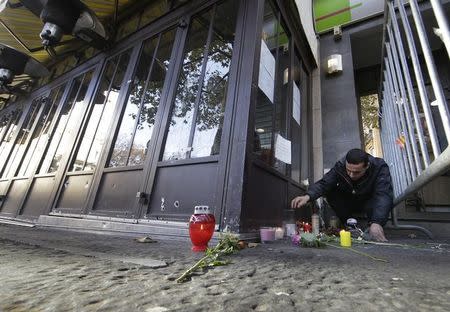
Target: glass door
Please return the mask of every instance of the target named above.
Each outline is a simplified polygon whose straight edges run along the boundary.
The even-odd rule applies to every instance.
[[[160,107],[164,101],[168,75],[174,54],[173,49],[177,28],[172,28],[146,39],[142,44],[131,81],[130,88],[120,112],[120,116],[114,126],[115,131],[111,137],[110,148],[108,153],[102,162],[104,169],[95,176],[94,184],[97,190],[91,197],[89,204],[89,213],[99,215],[130,218],[135,217],[133,213],[140,202],[136,196],[145,178],[145,170],[150,165],[151,153],[155,138],[154,130],[161,118],[161,112]]]
[[[53,210],[58,212],[73,213],[80,213],[83,211],[85,202],[92,182],[93,175],[98,163],[99,157],[108,135],[108,132],[119,97],[125,86],[125,74],[129,65],[131,54],[133,49],[131,48],[114,56],[107,60],[100,78],[98,87],[93,100],[88,109],[87,117],[75,143],[76,148],[60,187],[57,201]],[[70,135],[70,129],[72,125],[69,120],[67,124],[69,130],[62,132],[60,140],[52,146],[54,151],[43,164],[42,170],[46,170],[51,172],[59,168],[61,159],[65,149],[69,148],[71,149],[73,145],[66,146],[61,140],[65,135]],[[74,107],[71,113],[77,115],[78,111]],[[77,90],[73,89],[71,94],[76,94]]]

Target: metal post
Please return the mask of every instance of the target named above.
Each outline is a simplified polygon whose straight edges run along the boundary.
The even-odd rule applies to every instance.
[[[447,142],[450,142],[450,124],[449,109],[448,109],[445,97],[436,68],[429,44],[427,38],[424,25],[421,17],[419,8],[416,0],[409,0],[411,10],[416,27],[419,40],[421,44],[423,53],[427,67],[433,89],[438,105],[439,110],[442,122],[446,136]]]
[[[386,98],[388,102],[386,106],[387,124],[388,136],[390,139],[390,145],[392,145],[393,155],[398,166],[398,173],[400,185],[400,191],[407,187],[408,182],[407,175],[407,171],[405,167],[406,160],[405,155],[401,150],[395,148],[396,145],[395,142],[396,137],[398,137],[400,130],[397,122],[395,121],[393,109],[393,102],[391,97],[390,92],[387,81],[385,81],[384,86],[386,93],[387,97]]]
[[[441,151],[440,147],[438,143],[437,136],[431,111],[429,100],[427,94],[420,64],[416,48],[413,37],[412,31],[403,4],[400,0],[396,0],[397,5],[400,13],[401,18],[409,49],[411,59],[419,92],[420,98],[426,121],[434,156],[435,159],[439,155]]]
[[[405,54],[403,43],[392,2],[388,1],[389,10],[391,18],[391,23],[393,28],[393,32],[394,40],[390,39],[392,42],[396,41],[396,46],[399,54],[403,72],[409,97],[411,107],[413,114],[421,150],[422,157],[424,164],[425,169],[429,165],[430,161],[422,127],[413,86]],[[390,29],[387,30],[391,33]]]
[[[393,183],[394,193],[397,193],[398,188],[397,177],[398,179],[397,173],[395,167],[393,167],[393,163],[389,144],[388,142],[387,131],[386,119],[387,115],[384,111],[382,117],[381,121],[381,125],[382,133],[381,131],[382,146],[384,153],[384,158],[391,170],[391,174],[393,178]],[[383,98],[381,102],[383,108],[387,109],[386,105],[387,105],[385,100],[385,92],[383,92]]]
[[[405,161],[401,158],[405,156],[400,149],[396,147],[395,139],[397,136],[394,129],[391,125],[390,130],[391,129],[389,137],[390,137],[390,144],[392,147],[392,151],[396,165],[397,163],[397,168],[398,166],[397,173],[399,181],[399,186],[398,193],[402,192],[407,186],[408,182],[406,173],[407,171],[405,167]],[[393,109],[391,107],[388,111],[389,117],[388,121],[392,125],[395,122],[394,119]]]
[[[396,163],[395,155],[394,155],[391,146],[392,148],[391,137],[392,137],[391,132],[391,127],[389,127],[389,121],[388,102],[386,98],[387,97],[386,92],[387,91],[383,91],[383,96],[385,100],[383,104],[383,123],[384,121],[383,133],[385,140],[385,147],[387,151],[389,160],[392,163]],[[401,189],[401,184],[399,172],[399,166],[395,167],[392,173],[394,175],[395,179],[396,188],[395,188],[398,193]]]
[[[407,166],[405,151],[401,149],[395,147],[397,146],[395,141],[399,136],[401,134],[401,130],[398,122],[396,119],[394,109],[394,102],[391,96],[387,98],[390,104],[388,107],[389,121],[390,125],[389,129],[391,129],[391,141],[393,148],[395,156],[396,155],[399,168],[399,175],[401,182],[401,190],[405,189],[409,183]],[[391,91],[388,86],[388,83],[386,82],[387,92],[389,95]]]
[[[406,199],[408,195],[415,192],[423,187],[435,178],[449,171],[450,165],[450,147],[447,147],[441,155],[436,159],[433,162],[424,172],[421,176],[414,181],[407,189],[405,189],[399,197],[395,198],[394,204],[397,204]]]
[[[440,31],[442,36],[442,40],[444,44],[446,47],[449,58],[450,56],[450,32],[446,17],[443,9],[440,0],[430,0]]]
[[[399,109],[403,108],[402,112],[403,112],[406,118],[406,124],[408,131],[410,144],[412,149],[414,159],[416,167],[415,168],[418,176],[422,170],[422,168],[419,154],[417,146],[413,122],[412,123],[411,114],[409,108],[409,102],[405,91],[405,87],[403,77],[400,70],[400,67],[396,50],[395,42],[391,40],[391,43],[386,43],[387,47],[387,51],[393,62],[394,67],[392,69],[395,74],[396,74],[398,82],[398,86],[402,100],[401,106],[400,104]],[[389,26],[388,29],[389,38],[391,38],[391,32]]]
[[[401,187],[399,174],[398,172],[399,168],[398,166],[394,166],[395,162],[395,157],[393,156],[392,147],[390,140],[389,133],[387,127],[387,120],[388,116],[386,111],[383,114],[383,125],[384,129],[386,129],[383,133],[383,147],[386,152],[387,156],[386,158],[391,169],[391,173],[393,177],[394,186],[394,190],[395,196],[400,193]]]
[[[397,122],[400,121],[398,132],[399,136],[403,136],[405,140],[405,148],[403,149],[406,153],[405,158],[405,167],[407,170],[408,184],[416,177],[415,173],[413,170],[414,164],[413,164],[411,152],[409,147],[409,143],[408,132],[402,114],[400,114],[398,106],[399,106],[400,100],[399,93],[396,85],[392,75],[391,72],[392,69],[389,63],[389,58],[385,58],[385,63],[387,79],[388,90],[390,90],[394,115]]]

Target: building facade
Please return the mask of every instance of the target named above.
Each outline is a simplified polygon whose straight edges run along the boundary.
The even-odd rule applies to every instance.
[[[383,1],[366,1],[363,6],[346,1],[242,0],[208,0],[158,1],[118,1],[115,13],[112,1],[108,13],[102,12],[103,6],[97,1],[84,1],[104,22],[112,37],[107,48],[97,49],[76,42],[55,47],[57,58],[43,58],[42,51],[30,54],[42,59],[51,71],[33,90],[3,100],[0,119],[0,220],[87,229],[92,228],[150,232],[156,229],[162,233],[186,233],[186,224],[196,205],[209,205],[217,219],[216,230],[255,234],[260,226],[280,226],[284,221],[309,217],[311,210],[294,211],[289,208],[291,198],[301,193],[349,149],[364,146],[360,96],[379,93],[383,31]],[[26,9],[7,8],[0,15],[5,31],[0,34],[0,40],[7,45],[14,28],[15,16]],[[448,79],[448,64],[442,42],[435,41],[434,52],[440,59],[442,79]],[[328,59],[331,55],[341,55],[341,71],[330,75]],[[426,0],[421,6],[425,13],[431,7]],[[27,21],[40,24],[40,20],[22,16]],[[23,34],[22,43],[29,39],[28,32]],[[448,11],[448,0],[443,7]]]
[[[215,213],[218,231],[227,229],[238,233],[250,232],[262,225],[280,225],[291,197],[302,190],[301,181],[310,177],[311,115],[311,73],[318,66],[299,17],[299,9],[294,1],[191,1],[171,8],[140,29],[132,24],[142,20],[155,4],[132,16],[118,28],[118,42],[66,71],[54,64],[53,77],[42,82],[43,85],[9,105],[0,112],[2,120],[0,184],[1,204],[0,217],[37,222],[41,216],[51,216],[53,220],[82,219],[129,223],[152,224],[188,221],[195,205],[209,205]],[[65,72],[58,76],[55,71]]]

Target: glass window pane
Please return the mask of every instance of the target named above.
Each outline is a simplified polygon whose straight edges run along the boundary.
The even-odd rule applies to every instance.
[[[217,7],[214,22],[213,31],[213,35],[209,50],[206,68],[198,110],[192,147],[191,157],[201,157],[219,154],[222,131],[223,119],[225,108],[227,86],[232,54],[237,10],[238,3],[235,1],[227,1]]]
[[[193,18],[188,35],[184,56],[184,60],[179,79],[177,92],[166,139],[165,149],[163,155],[163,160],[173,160],[186,158],[190,150],[189,143],[190,131],[191,129],[195,103],[199,87],[199,82],[203,63],[204,51],[211,19],[211,11],[206,12]]]
[[[32,103],[22,127],[19,132],[14,146],[7,164],[3,173],[2,178],[6,178],[14,175],[16,171],[17,167],[21,160],[25,150],[25,145],[30,132],[31,132],[36,117],[40,109],[43,99],[41,98],[36,98]]]
[[[46,146],[48,139],[48,134],[49,128],[53,120],[54,115],[59,104],[65,88],[65,84],[51,91],[50,95],[45,104],[43,113],[40,114],[39,120],[35,129],[25,157],[18,174],[20,176],[27,176],[32,174],[32,171],[36,169],[35,167],[40,159],[42,151]]]
[[[142,98],[148,73],[157,39],[153,39],[148,41],[144,46],[140,56],[139,62],[133,79],[131,89],[119,130],[116,139],[109,164],[110,167],[125,166],[127,162],[129,146],[130,146],[135,126],[135,120],[139,112],[140,103]]]
[[[6,119],[8,122],[5,126],[3,131],[2,138],[3,138],[0,145],[0,170],[4,162],[8,153],[7,153],[10,147],[13,143],[12,141],[12,137],[14,133],[17,128],[18,122],[20,118],[21,114],[20,110],[16,111],[15,111],[8,115]]]
[[[59,120],[55,126],[55,130],[50,142],[46,156],[38,173],[51,173],[57,171],[63,156],[70,152],[71,146],[68,146],[69,138],[74,135],[78,125],[82,117],[82,112],[85,105],[84,101],[86,93],[92,77],[92,70],[85,75],[81,75],[74,80],[68,97],[60,113]]]
[[[262,33],[260,60],[259,80],[258,85],[259,87],[256,99],[254,141],[254,152],[258,155],[261,160],[270,165],[274,164],[273,137],[273,126],[275,109],[274,104],[274,87],[277,41],[277,32],[278,22],[268,1],[266,0]]]
[[[83,138],[78,149],[77,155],[69,171],[80,171],[84,169],[84,164],[88,154],[93,138],[95,134],[96,126],[98,123],[102,109],[106,100],[111,81],[115,72],[116,66],[119,59],[119,55],[107,61],[106,68],[101,79],[100,85],[94,100],[93,107],[90,116],[88,124],[85,130]]]
[[[289,93],[289,71],[290,65],[289,40],[285,31],[282,25],[278,25],[278,29],[277,62],[275,78],[275,88],[274,92],[275,102],[275,124],[274,141],[276,145],[278,135],[285,139],[290,139],[287,134],[288,120],[293,113],[287,111],[287,97]],[[273,167],[285,175],[288,167],[284,162],[275,157]]]
[[[152,136],[155,119],[158,109],[166,75],[169,66],[173,43],[175,36],[175,30],[170,30],[162,35],[149,79],[144,95],[142,107],[138,119],[138,123],[131,150],[128,162],[129,166],[142,164],[146,156],[148,147]]]
[[[145,41],[139,58],[125,110],[110,159],[109,166],[114,167],[130,165],[138,165],[143,162],[149,141],[150,140],[155,117],[159,103],[159,99],[168,65],[175,33],[174,29]]]
[[[125,73],[128,66],[131,50],[128,50],[119,56],[114,57],[107,62],[106,68],[101,79],[100,87],[97,92],[87,126],[84,133],[83,138],[79,146],[76,158],[72,164],[70,171],[94,170],[104,144],[110,124],[113,118],[112,114],[115,108]]]
[[[273,167],[284,174],[288,171],[285,163],[275,157],[275,145],[278,140],[289,139],[287,131],[289,120],[293,114],[288,109],[287,103],[289,92],[289,79],[290,58],[289,39],[280,21],[271,6],[269,2],[266,1],[263,25],[260,56],[260,62],[258,80],[258,93],[256,97],[256,101],[254,139],[254,151],[262,161]]]

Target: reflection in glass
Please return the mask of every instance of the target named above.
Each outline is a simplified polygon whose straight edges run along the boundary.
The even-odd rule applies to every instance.
[[[226,97],[228,79],[233,47],[235,23],[236,19],[236,3],[233,1],[228,1],[217,7],[217,13],[214,20],[213,36],[210,44],[205,73],[196,121],[191,157],[201,157],[219,154]]]
[[[231,60],[237,8],[239,1],[227,1],[218,6],[213,6],[210,10],[194,17],[191,23],[185,50],[183,66],[180,74],[176,96],[166,140],[164,152],[162,156],[162,160],[173,160],[214,155],[219,153],[228,77]]]
[[[173,42],[175,34],[175,30],[170,30],[146,41],[143,46],[136,71],[128,100],[110,159],[109,166],[111,167],[140,165],[144,162],[152,135],[155,118],[157,112],[167,70],[168,69]]]
[[[189,142],[190,131],[192,124],[194,106],[199,87],[199,81],[203,64],[204,48],[207,38],[209,25],[211,18],[211,10],[200,16],[196,16],[191,23],[186,46],[183,64],[180,75],[174,106],[172,112],[172,117],[170,121],[163,158],[163,160],[167,160],[184,159],[190,149]]]
[[[280,135],[285,139],[289,139],[287,133],[288,122],[293,113],[287,111],[287,104],[289,92],[289,82],[291,79],[289,70],[290,66],[289,39],[279,19],[268,1],[265,5],[264,20],[262,30],[262,35],[259,80],[259,87],[256,99],[254,141],[254,151],[259,157],[259,159],[283,173],[286,173],[286,164],[275,158],[275,144],[277,136]]]
[[[108,61],[95,97],[88,124],[86,128],[80,145],[78,149],[77,155],[71,166],[70,171],[80,171],[95,170],[99,156],[107,137],[107,132],[113,118],[113,114],[123,81],[124,75],[128,66],[131,50],[129,50],[113,58]]]
[[[52,173],[58,170],[63,156],[70,152],[71,146],[67,146],[67,142],[70,142],[69,138],[74,135],[78,125],[82,117],[85,96],[92,76],[92,70],[85,75],[83,74],[74,79],[68,97],[61,110],[59,119],[55,127],[55,130],[50,142],[45,158],[39,170],[39,173]]]
[[[49,96],[44,105],[43,112],[40,116],[34,131],[25,157],[18,174],[20,176],[26,176],[31,175],[36,168],[37,163],[40,159],[41,154],[46,146],[48,139],[48,132],[57,108],[59,104],[66,85],[65,84],[51,91]]]
[[[4,119],[5,124],[3,128],[3,132],[1,137],[3,138],[1,143],[0,146],[0,170],[5,161],[8,154],[9,147],[13,144],[12,139],[12,137],[14,133],[17,128],[17,125],[21,115],[21,111],[19,110],[13,112],[7,116],[6,116],[5,121]]]
[[[40,109],[40,105],[44,98],[36,98],[32,103],[22,127],[19,132],[14,146],[7,164],[3,173],[2,178],[6,178],[12,176],[15,172],[20,161],[24,153],[25,149],[25,145],[30,132],[31,131],[36,117]]]

